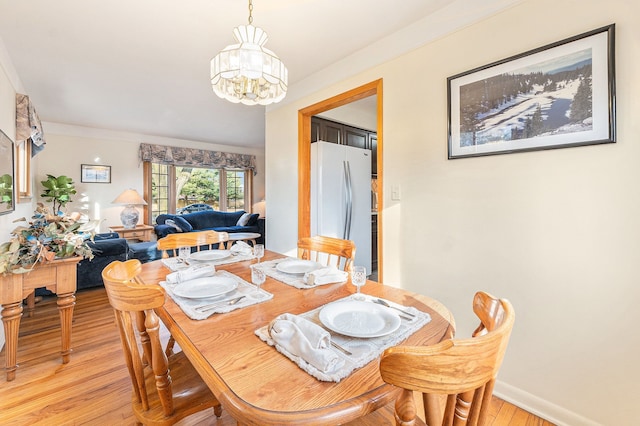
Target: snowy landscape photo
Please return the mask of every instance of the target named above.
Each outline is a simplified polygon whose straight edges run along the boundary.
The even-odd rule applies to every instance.
[[[613,93],[613,25],[478,69],[449,78],[449,158],[600,143],[614,142]]]

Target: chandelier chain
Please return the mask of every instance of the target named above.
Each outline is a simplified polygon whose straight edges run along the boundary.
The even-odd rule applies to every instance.
[[[253,20],[252,14],[253,8],[252,0],[249,0],[249,7],[248,5],[249,12],[249,16],[248,21],[250,26],[252,24]]]

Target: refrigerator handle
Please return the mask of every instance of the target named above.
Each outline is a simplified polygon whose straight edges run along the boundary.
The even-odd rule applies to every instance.
[[[353,201],[352,184],[350,168],[349,160],[343,162],[345,174],[345,197],[346,207],[343,237],[343,239],[350,239],[350,235],[352,216]]]

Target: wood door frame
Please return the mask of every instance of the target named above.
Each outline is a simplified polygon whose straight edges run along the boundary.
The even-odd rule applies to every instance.
[[[383,80],[379,79],[304,108],[298,111],[298,238],[309,237],[311,232],[310,215],[311,189],[310,181],[311,177],[311,117],[321,113],[362,99],[371,96],[377,95],[377,179],[378,219],[377,223],[378,231],[378,280],[382,280],[383,263],[382,250],[383,233],[382,229],[383,203],[383,132],[382,108],[383,102]]]

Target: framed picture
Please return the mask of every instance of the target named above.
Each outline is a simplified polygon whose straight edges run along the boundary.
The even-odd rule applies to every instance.
[[[6,214],[15,211],[15,186],[14,163],[14,142],[0,129],[0,215]]]
[[[88,183],[111,183],[111,166],[103,165],[97,165],[81,164],[81,182]]]
[[[615,105],[614,24],[607,26],[463,73],[448,78],[448,159],[615,142]]]

